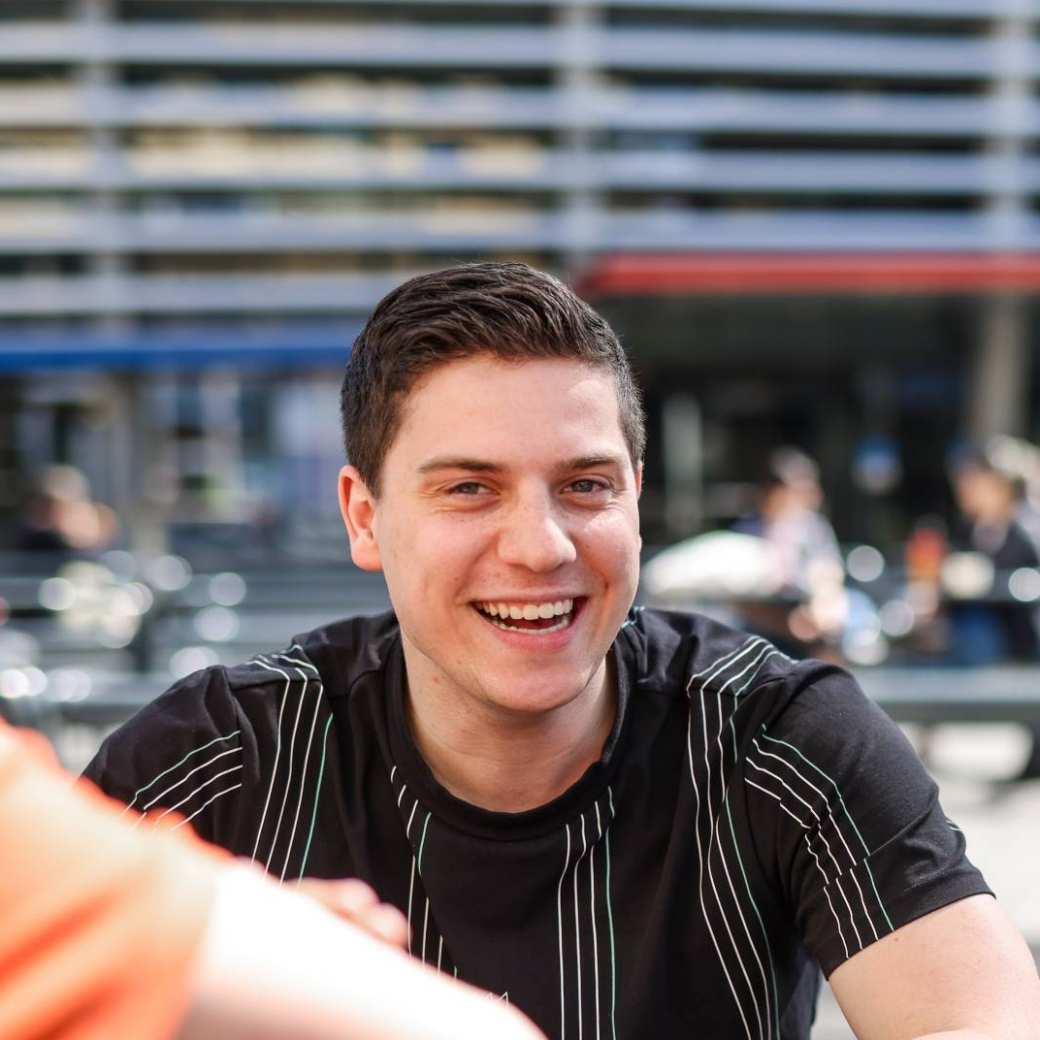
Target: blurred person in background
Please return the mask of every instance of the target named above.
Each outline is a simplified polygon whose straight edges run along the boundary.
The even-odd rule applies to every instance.
[[[991,563],[994,572],[1005,577],[1019,568],[1040,567],[1040,549],[1022,520],[1023,512],[1032,510],[1024,501],[1023,485],[1016,475],[999,466],[989,452],[975,452],[955,461],[951,478],[960,518],[952,533],[951,545],[956,551],[978,553]],[[1035,606],[1022,601],[950,602],[947,607],[951,628],[950,647],[954,661],[971,665],[985,665],[1005,660],[1035,663],[1040,657],[1040,647]],[[1040,725],[1032,724],[1032,748],[1020,779],[1040,777]]]
[[[202,845],[171,815],[160,830],[136,829],[137,818],[84,782],[73,788],[57,767],[43,739],[0,725],[0,914],[0,1035],[6,1040],[276,1040],[488,1040],[538,1040],[539,1034],[513,1009],[417,964],[391,945],[404,942],[407,927],[398,910],[381,905],[362,883],[308,883],[310,896],[278,888],[257,871]]]
[[[759,487],[756,513],[738,522],[736,530],[762,538],[772,575],[770,585],[779,595],[797,602],[793,608],[751,603],[741,606],[750,627],[784,643],[793,652],[805,653],[808,648],[819,654],[838,641],[846,624],[847,610],[843,563],[835,532],[822,511],[824,500],[817,464],[809,456],[792,447],[781,447],[771,452]]]
[[[113,511],[107,506],[93,500],[87,479],[77,468],[67,465],[53,465],[45,468],[34,480],[26,501],[16,541],[16,548],[23,551],[47,553],[60,557],[103,550],[112,544],[118,532],[118,522]]]
[[[769,643],[698,615],[633,608],[640,562],[639,510],[646,423],[628,360],[610,326],[560,282],[523,264],[482,262],[411,278],[381,300],[353,346],[341,391],[347,464],[340,473],[340,505],[355,565],[385,575],[394,611],[327,624],[243,665],[198,671],[145,708],[104,743],[87,774],[132,808],[182,812],[201,835],[260,864],[278,878],[359,876],[406,915],[414,957],[509,1000],[552,1037],[808,1039],[822,969],[858,1036],[1027,1040],[1040,1016],[1040,986],[1028,950],[965,855],[964,837],[939,808],[936,788],[898,729],[839,668],[817,661],[795,662]]]

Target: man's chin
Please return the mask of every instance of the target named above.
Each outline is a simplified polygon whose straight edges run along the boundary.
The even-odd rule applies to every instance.
[[[593,675],[572,676],[566,681],[534,681],[530,679],[522,686],[518,687],[515,681],[504,680],[500,683],[485,684],[486,698],[501,711],[523,718],[533,719],[553,713],[577,702],[589,688]]]

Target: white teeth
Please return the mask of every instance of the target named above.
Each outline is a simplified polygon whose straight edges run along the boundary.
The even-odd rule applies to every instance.
[[[558,616],[562,616],[561,624],[538,630],[544,632],[553,631],[569,622],[569,616],[573,610],[574,602],[572,598],[556,601],[539,603],[511,604],[486,601],[475,603],[489,618],[507,620],[548,620]],[[500,627],[514,631],[527,631],[527,630],[505,625],[496,620]]]

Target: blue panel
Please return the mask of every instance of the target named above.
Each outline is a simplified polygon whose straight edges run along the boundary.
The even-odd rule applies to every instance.
[[[198,368],[219,364],[284,368],[325,364],[340,366],[345,363],[351,344],[363,325],[362,319],[344,322],[283,325],[267,330],[246,329],[223,326],[195,326],[158,330],[131,329],[124,333],[87,330],[40,334],[21,331],[0,331],[0,372],[74,368],[113,369],[171,368]]]

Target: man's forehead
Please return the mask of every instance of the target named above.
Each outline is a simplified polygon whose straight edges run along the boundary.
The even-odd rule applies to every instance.
[[[502,361],[492,355],[478,355],[438,365],[414,385],[401,406],[400,424],[384,458],[393,466],[395,458],[407,471],[424,473],[449,468],[444,462],[454,460],[457,468],[475,472],[511,468],[565,469],[577,459],[598,457],[603,465],[623,463],[629,452],[624,438],[613,372],[577,359],[533,359]]]
[[[422,422],[455,422],[467,417],[475,421],[485,421],[511,417],[510,409],[522,405],[524,414],[548,412],[555,423],[572,423],[580,418],[595,419],[612,433],[619,410],[615,379],[611,370],[575,359],[539,358],[505,362],[493,356],[478,355],[438,365],[424,373],[409,389],[399,404],[402,427],[420,412]]]
[[[419,395],[432,384],[457,379],[490,377],[505,383],[522,383],[536,377],[546,382],[564,386],[574,383],[576,379],[602,381],[613,387],[615,383],[613,372],[608,366],[577,357],[541,357],[537,356],[503,357],[489,350],[436,362],[419,374],[404,395],[405,402]]]

